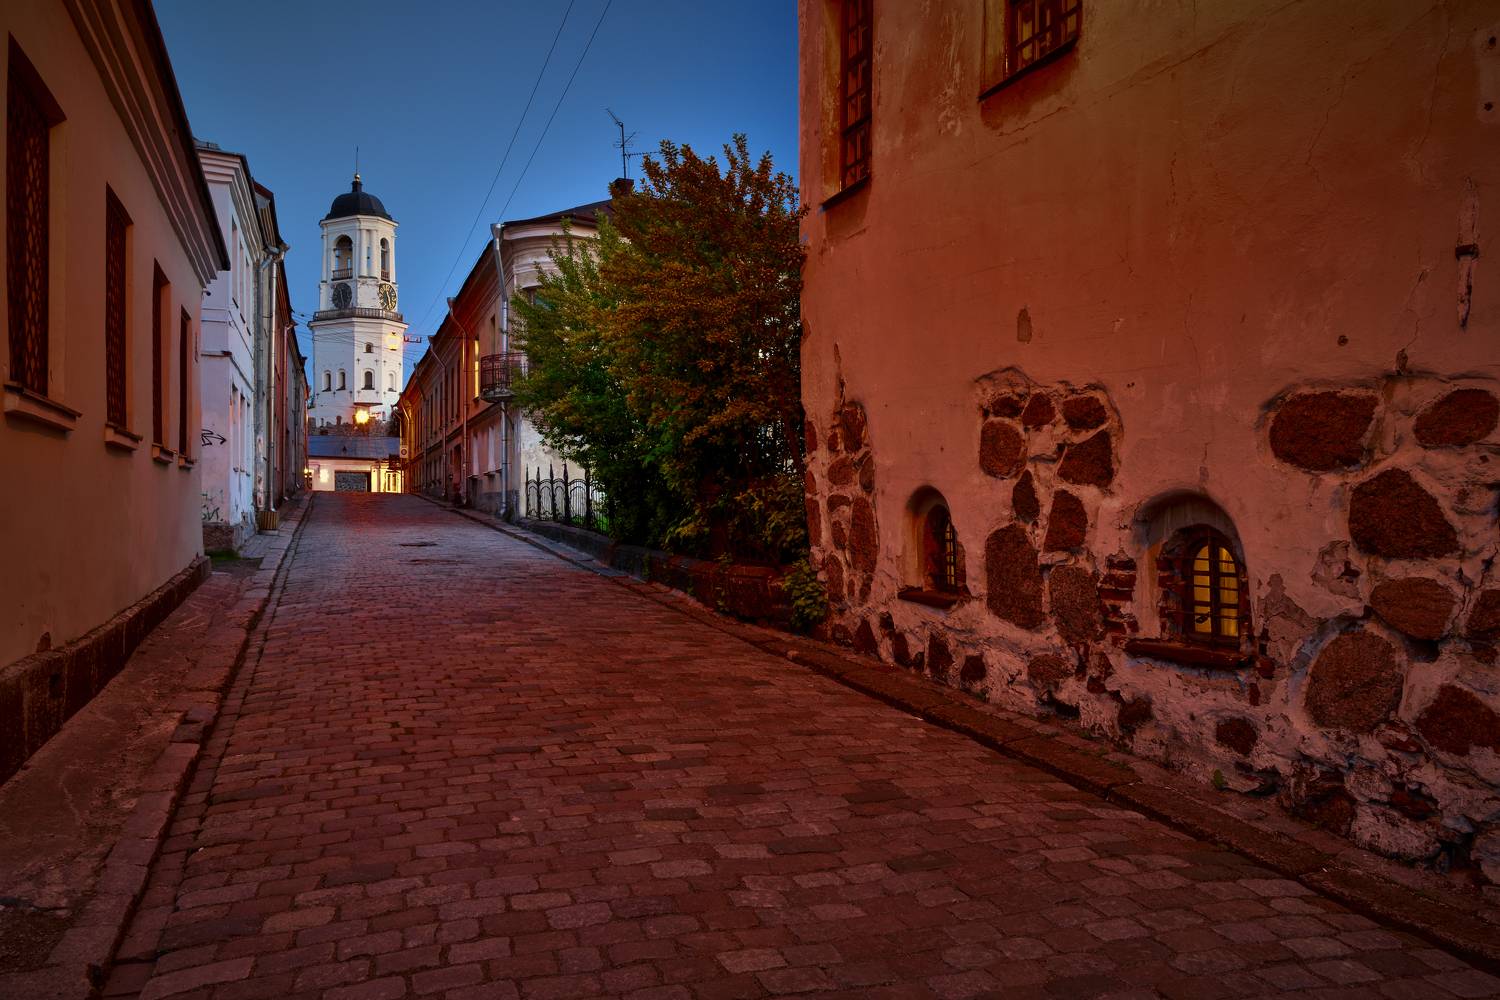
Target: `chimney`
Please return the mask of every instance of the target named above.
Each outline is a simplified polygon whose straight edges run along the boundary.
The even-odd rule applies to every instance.
[[[617,178],[610,183],[609,188],[609,192],[612,198],[618,198],[633,193],[634,180],[629,178]]]

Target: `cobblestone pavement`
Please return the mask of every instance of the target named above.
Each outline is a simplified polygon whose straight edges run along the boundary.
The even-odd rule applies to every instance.
[[[171,833],[123,953],[157,953],[156,962],[119,966],[107,994],[230,1000],[567,997],[726,998],[814,994],[867,997],[1207,998],[1253,996],[1430,998],[1495,996],[1500,981],[1405,934],[1389,931],[1243,859],[1198,842],[771,656],[526,545],[411,497],[321,494],[310,514],[259,660],[243,670]]]

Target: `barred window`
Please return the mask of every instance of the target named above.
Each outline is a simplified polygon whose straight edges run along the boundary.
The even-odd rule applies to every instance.
[[[870,174],[872,99],[872,0],[841,0],[841,56],[840,60],[841,136],[840,189],[847,189],[866,179]]]
[[[178,453],[186,457],[189,453],[190,370],[192,349],[191,338],[191,319],[185,308],[180,314],[178,400]]]
[[[923,540],[924,582],[928,589],[942,593],[958,593],[962,582],[960,577],[957,536],[947,507],[939,504],[932,507],[926,514]]]
[[[1081,29],[1082,0],[986,0],[982,84],[985,93],[1066,51],[1077,41]]]
[[[51,129],[63,120],[62,111],[12,38],[9,47],[6,144],[7,264],[10,381],[45,396],[49,387],[49,356],[48,333],[50,226],[50,165]]]
[[[152,394],[153,406],[152,439],[154,444],[165,447],[166,399],[165,347],[166,327],[166,304],[170,286],[158,263],[154,267],[153,284],[152,329]]]
[[[127,236],[131,220],[112,190],[106,188],[105,221],[105,355],[107,422],[118,428],[127,430],[128,412],[127,253]]]
[[[1238,648],[1244,635],[1249,634],[1248,592],[1242,563],[1228,538],[1213,528],[1201,525],[1179,531],[1159,558],[1163,597],[1162,612],[1165,631],[1182,640],[1209,645]]]

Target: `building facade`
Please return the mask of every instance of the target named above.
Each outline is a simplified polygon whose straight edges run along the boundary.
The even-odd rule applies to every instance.
[[[403,476],[399,457],[400,439],[396,437],[356,435],[314,435],[309,438],[309,477],[314,491],[403,493]]]
[[[230,264],[154,14],[146,2],[20,0],[0,6],[0,60],[7,91],[3,174],[4,294],[0,296],[1,465],[8,485],[0,502],[7,551],[0,598],[0,692],[0,779],[14,769],[16,748],[28,754],[114,675],[143,633],[202,576],[199,315],[205,291]]]
[[[311,416],[314,426],[339,425],[365,420],[386,421],[392,416],[402,388],[405,322],[399,309],[395,246],[397,224],[377,197],[363,190],[361,178],[356,174],[350,191],[336,197],[323,221],[323,263],[318,308],[309,326],[314,334]]]
[[[221,235],[230,256],[230,266],[212,281],[203,300],[201,472],[203,543],[207,551],[238,549],[256,530],[256,475],[260,393],[257,363],[259,342],[267,333],[260,318],[260,286],[269,255],[281,253],[264,239],[256,203],[257,193],[244,155],[221,150],[216,144],[198,142],[198,157],[215,202]]]
[[[401,399],[401,422],[410,490],[466,504],[504,518],[524,514],[524,481],[527,469],[550,465],[561,470],[562,460],[547,448],[535,426],[511,406],[511,381],[525,372],[525,355],[511,343],[510,301],[535,289],[551,265],[551,251],[565,237],[588,239],[597,231],[599,214],[608,210],[609,201],[600,201],[533,218],[494,224],[491,241],[475,262],[424,355],[419,359]]]
[[[868,652],[1023,712],[1059,714],[1221,789],[1277,796],[1287,808],[1387,854],[1438,865],[1474,864],[1500,882],[1500,580],[1494,464],[1500,457],[1500,285],[1480,267],[1479,205],[1500,191],[1500,54],[1494,5],[1316,5],[1062,2],[801,0],[801,184],[807,215],[803,363],[810,531],[839,636]]]

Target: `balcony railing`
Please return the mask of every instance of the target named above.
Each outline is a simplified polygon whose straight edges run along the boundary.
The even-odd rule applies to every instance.
[[[487,401],[503,401],[512,398],[514,383],[525,376],[527,365],[524,353],[514,351],[482,356],[480,360],[480,396]]]
[[[404,316],[398,312],[392,312],[377,308],[357,307],[343,309],[318,310],[312,317],[314,321],[353,318],[369,318],[385,320],[399,323],[404,322]]]
[[[332,280],[348,279],[352,277],[352,267],[345,267],[343,268],[333,268],[331,275]]]

